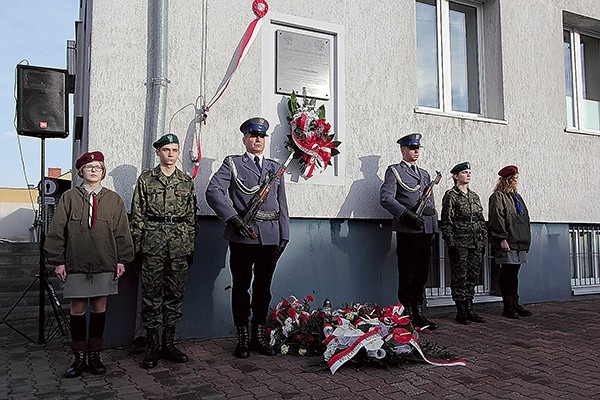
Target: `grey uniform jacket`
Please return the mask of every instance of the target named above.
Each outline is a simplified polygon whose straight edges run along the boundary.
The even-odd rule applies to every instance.
[[[244,215],[256,194],[248,193],[248,189],[255,189],[267,178],[267,174],[275,174],[279,168],[279,164],[273,160],[263,158],[262,175],[252,160],[246,154],[226,157],[218,171],[214,174],[209,183],[206,192],[206,199],[208,204],[215,212],[221,221],[225,222],[236,214]],[[258,239],[253,240],[244,238],[235,231],[231,224],[226,224],[224,238],[229,241],[246,243],[250,244],[277,245],[283,240],[289,241],[289,217],[283,177],[279,177],[271,189],[266,200],[260,210],[269,213],[275,212],[280,214],[278,219],[266,221],[259,221],[251,228],[258,234]],[[233,170],[230,163],[234,164]]]
[[[388,211],[392,214],[393,218],[392,230],[405,233],[414,233],[423,232],[415,227],[402,216],[407,207],[414,211],[419,200],[431,179],[427,171],[418,167],[416,174],[406,163],[402,162],[388,166],[380,192],[380,204]],[[424,227],[424,233],[433,233],[438,232],[438,224],[437,211],[433,216],[423,216],[425,222]],[[435,210],[434,196],[432,195],[428,201],[428,206]],[[401,182],[399,182],[393,170],[397,172]]]

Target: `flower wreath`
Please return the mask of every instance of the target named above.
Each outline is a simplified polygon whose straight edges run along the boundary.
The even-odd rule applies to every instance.
[[[325,108],[323,104],[316,110],[316,99],[309,99],[304,88],[302,105],[298,103],[296,92],[293,91],[288,101],[288,107],[291,131],[285,144],[286,148],[294,154],[294,159],[299,159],[299,166],[301,174],[305,179],[312,177],[317,170],[319,173],[323,172],[331,163],[332,158],[339,154],[337,147],[342,143],[333,139],[336,134],[330,133],[331,125],[325,120]]]

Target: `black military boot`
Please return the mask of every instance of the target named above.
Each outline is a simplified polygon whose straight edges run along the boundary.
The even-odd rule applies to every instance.
[[[511,319],[517,319],[519,318],[515,311],[513,300],[513,296],[511,295],[509,296],[503,296],[503,302],[504,306],[502,314],[505,317]]]
[[[74,353],[75,359],[71,365],[67,370],[65,374],[65,378],[74,378],[80,376],[82,372],[87,368],[86,359],[86,351],[75,351]]]
[[[519,316],[531,316],[532,312],[520,305],[518,301],[519,297],[518,295],[513,295],[513,305],[514,309]]]
[[[456,303],[457,313],[455,319],[458,323],[465,325],[469,325],[470,323],[467,312],[467,303],[463,301],[457,301]]]
[[[189,361],[189,357],[184,353],[174,346],[175,326],[168,326],[164,328],[162,338],[162,344],[160,354],[161,358],[169,360],[173,362],[180,363],[184,363]]]
[[[88,350],[88,368],[91,373],[95,375],[100,375],[106,373],[106,367],[102,361],[99,350]]]
[[[236,326],[237,334],[238,341],[234,353],[234,355],[239,358],[248,358],[250,355],[250,341],[248,328],[247,324],[243,326]]]
[[[158,364],[159,356],[159,334],[157,329],[148,329],[146,337],[147,337],[147,351],[144,359],[142,362],[142,368],[147,369],[155,368]]]
[[[479,315],[474,311],[473,302],[472,300],[468,300],[466,303],[466,312],[468,320],[472,322],[480,323],[484,323],[485,319]]]
[[[423,315],[422,310],[423,305],[422,302],[413,303],[412,309],[413,321],[413,325],[423,328],[426,327],[431,330],[434,330],[438,328],[438,324],[428,319]]]
[[[252,335],[250,345],[250,349],[264,355],[271,356],[275,356],[275,351],[269,343],[269,341],[266,337],[265,330],[265,326],[258,324],[252,324]]]

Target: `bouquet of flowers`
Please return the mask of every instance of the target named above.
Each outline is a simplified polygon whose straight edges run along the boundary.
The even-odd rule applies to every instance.
[[[272,310],[270,320],[267,324],[270,330],[271,345],[279,348],[282,354],[313,355],[322,355],[333,375],[344,363],[351,360],[365,364],[371,362],[387,365],[399,365],[403,360],[419,359],[433,365],[444,366],[466,365],[465,360],[436,360],[425,354],[423,347],[419,341],[419,334],[409,317],[403,314],[404,308],[400,303],[386,307],[358,303],[332,310],[327,300],[323,308],[311,311],[310,304],[315,299],[309,294],[302,302],[294,296],[284,299]],[[449,354],[442,351],[440,355],[447,358]]]
[[[316,171],[320,173],[326,169],[331,163],[332,158],[340,153],[336,148],[342,143],[334,140],[334,134],[330,133],[331,125],[325,120],[325,108],[323,104],[316,110],[316,99],[308,99],[304,90],[302,104],[298,103],[297,95],[293,91],[288,101],[288,107],[291,131],[285,144],[286,148],[294,154],[294,158],[298,159],[301,175],[306,179],[310,178]]]

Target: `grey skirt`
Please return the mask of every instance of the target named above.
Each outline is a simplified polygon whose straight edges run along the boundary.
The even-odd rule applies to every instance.
[[[526,256],[527,252],[523,251],[516,250],[504,251],[500,249],[494,249],[494,256],[496,264],[521,264],[527,262]]]
[[[113,295],[118,293],[118,280],[114,279],[116,273],[110,272],[87,275],[88,274],[68,274],[63,289],[63,298],[84,298],[104,296]]]

